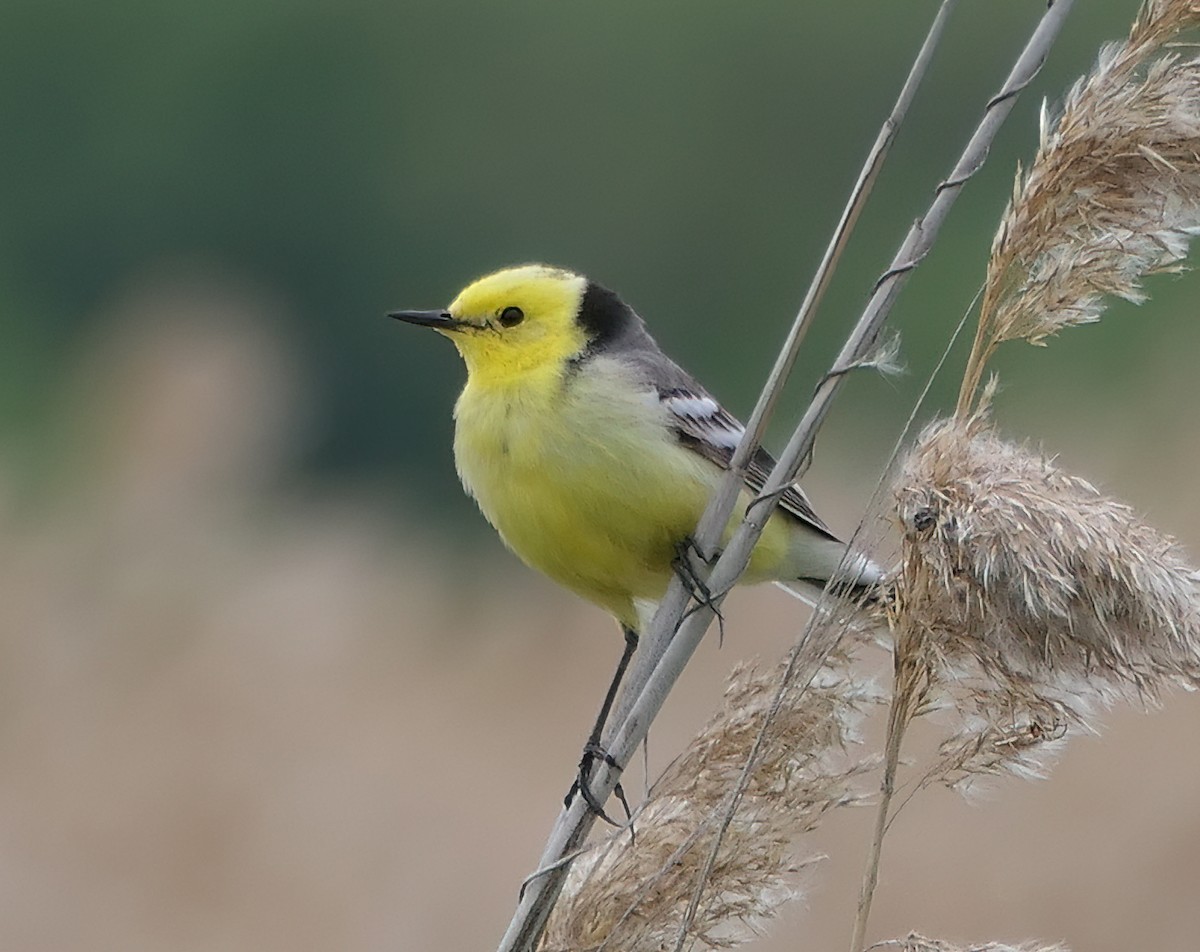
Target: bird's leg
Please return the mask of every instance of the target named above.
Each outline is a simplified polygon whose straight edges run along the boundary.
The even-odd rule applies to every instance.
[[[638,643],[639,635],[631,628],[622,626],[625,639],[624,651],[605,696],[601,709],[583,750],[577,777],[564,801],[568,806],[576,791],[581,795],[589,807],[598,817],[615,826],[619,825],[606,814],[602,805],[591,790],[589,783],[591,771],[596,761],[600,760],[611,766],[621,769],[619,764],[601,745],[602,734],[621,682]],[[631,812],[622,787],[618,782],[613,791],[621,802],[627,816],[631,819]]]
[[[723,645],[724,633],[723,625],[724,621],[717,596],[709,588],[705,579],[701,577],[697,568],[692,559],[693,553],[702,563],[710,568],[715,562],[715,556],[711,559],[705,556],[691,536],[687,536],[675,545],[675,557],[672,562],[672,568],[683,583],[692,599],[702,606],[709,608],[717,619],[719,644]]]

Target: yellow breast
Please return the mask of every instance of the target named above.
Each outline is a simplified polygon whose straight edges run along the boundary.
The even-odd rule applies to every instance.
[[[633,600],[661,597],[669,580],[677,543],[692,533],[721,471],[711,462],[680,445],[668,426],[656,394],[636,387],[603,362],[577,378],[499,388],[468,383],[456,406],[455,457],[461,481],[507,544],[523,561],[616,615],[623,624],[636,624]],[[773,522],[754,556],[757,563],[778,562],[787,546],[784,525]]]
[[[675,541],[691,531],[709,490],[708,470],[670,440],[650,401],[628,388],[613,388],[589,373],[587,380],[560,381],[549,387],[527,385],[497,389],[468,384],[456,406],[455,458],[462,482],[511,549],[528,564],[615,614],[624,624],[634,624],[632,598],[655,598],[666,588]]]

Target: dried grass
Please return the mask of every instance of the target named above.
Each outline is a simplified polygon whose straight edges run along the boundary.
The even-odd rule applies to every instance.
[[[1018,172],[1013,197],[996,234],[989,262],[978,330],[959,400],[959,413],[967,411],[982,382],[986,363],[1000,343],[1021,338],[1038,345],[1067,327],[1098,320],[1110,295],[1140,304],[1145,298],[1140,279],[1154,272],[1179,270],[1191,238],[1200,226],[1200,60],[1163,52],[1166,44],[1180,33],[1200,25],[1200,4],[1193,0],[1160,0],[1144,4],[1127,40],[1104,48],[1092,73],[1075,84],[1068,93],[1056,124],[1043,119],[1040,147],[1027,173]]]
[[[896,950],[896,952],[1067,952],[1067,946],[1057,943],[1027,942],[1016,944],[990,942],[979,944],[957,944],[926,937],[914,932],[903,938],[878,943],[870,947],[871,950],[881,949]]]
[[[868,758],[847,756],[847,748],[856,743],[865,710],[880,701],[872,686],[850,676],[847,658],[840,656],[807,688],[790,683],[778,698],[781,672],[742,667],[733,673],[721,711],[661,777],[635,819],[636,837],[623,833],[576,861],[540,948],[547,952],[611,949],[632,952],[673,948],[688,913],[688,906],[722,828],[731,790],[737,786],[749,755],[765,727],[759,754],[734,814],[724,831],[695,916],[686,927],[687,938],[703,948],[731,948],[753,937],[761,924],[797,893],[793,876],[805,863],[795,860],[794,838],[815,828],[829,809],[861,801],[859,781],[872,763]]]
[[[948,711],[953,726],[912,792],[938,780],[967,791],[997,773],[1039,779],[1072,730],[1090,729],[1093,712],[1121,698],[1154,701],[1169,684],[1193,688],[1200,682],[1200,586],[1179,545],[1084,480],[1064,472],[1045,455],[1000,439],[987,419],[994,386],[982,387],[987,362],[1001,342],[1022,339],[1038,345],[1067,327],[1099,320],[1109,296],[1142,303],[1141,280],[1149,273],[1180,270],[1190,239],[1200,228],[1200,58],[1187,59],[1163,49],[1177,34],[1200,25],[1200,4],[1192,0],[1151,0],[1143,5],[1126,41],[1104,48],[1092,73],[1071,87],[1056,124],[1043,119],[1040,147],[1027,173],[1018,172],[1014,194],[992,246],[976,335],[953,418],[928,426],[900,469],[894,490],[903,548],[890,611],[896,669],[880,805],[860,902],[853,946],[860,946],[877,878],[905,730],[915,716]],[[883,945],[918,952],[951,952],[956,946],[915,935]],[[989,944],[975,948],[999,951],[1017,947]]]
[[[964,422],[946,421],[928,427],[902,469],[897,496],[903,531],[903,611],[908,623],[927,631],[944,667],[966,660],[1011,682],[1034,679],[1066,683],[1079,679],[1153,697],[1167,681],[1192,685],[1200,678],[1200,597],[1191,568],[1176,542],[1141,521],[1130,507],[1106,497],[1085,480],[1065,473],[1046,457],[1000,439],[981,416]]]
[[[1152,702],[1170,684],[1192,688],[1200,682],[1200,586],[1178,543],[1141,521],[1131,508],[1104,495],[1086,481],[1066,473],[1043,455],[999,439],[981,412],[966,421],[948,420],[929,426],[902,467],[897,490],[897,510],[902,527],[902,566],[897,579],[896,624],[904,633],[897,646],[916,658],[943,701],[961,717],[961,727],[942,745],[941,758],[929,774],[966,788],[979,776],[1005,772],[1038,778],[1072,726],[1088,728],[1094,710],[1122,697]]]

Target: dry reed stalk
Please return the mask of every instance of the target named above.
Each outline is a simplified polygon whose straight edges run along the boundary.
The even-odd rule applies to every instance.
[[[902,939],[889,940],[872,945],[868,950],[895,950],[895,952],[1068,952],[1067,947],[1059,943],[1027,942],[1016,944],[990,942],[979,944],[956,944],[926,937],[914,932]]]
[[[721,710],[656,784],[635,819],[636,837],[620,834],[576,860],[540,947],[544,952],[617,950],[639,952],[673,947],[687,915],[689,901],[722,827],[730,796],[756,743],[759,753],[731,822],[726,826],[696,914],[687,926],[687,939],[703,948],[732,948],[754,936],[760,924],[796,893],[793,876],[805,864],[793,858],[794,837],[815,828],[828,810],[861,800],[857,782],[869,767],[868,759],[847,757],[847,748],[856,743],[865,710],[880,701],[872,687],[850,677],[848,659],[839,654],[808,687],[793,682],[778,690],[782,669],[764,672],[744,665],[733,673]]]
[[[1067,327],[1098,320],[1110,295],[1140,304],[1145,298],[1140,279],[1153,272],[1179,270],[1191,237],[1200,229],[1200,58],[1186,59],[1163,51],[1167,43],[1181,32],[1200,26],[1200,3],[1195,0],[1151,0],[1143,5],[1126,41],[1105,47],[1093,72],[1073,85],[1053,126],[1044,117],[1039,149],[1027,172],[1017,176],[1014,195],[994,239],[976,338],[959,397],[958,415],[968,412],[983,380],[985,365],[1000,342],[1022,338],[1036,345]]]

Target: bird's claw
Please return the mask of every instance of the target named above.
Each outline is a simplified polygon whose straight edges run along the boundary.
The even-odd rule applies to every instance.
[[[589,743],[584,748],[576,778],[564,799],[564,805],[568,807],[576,794],[580,795],[590,810],[599,818],[612,826],[619,827],[623,825],[610,817],[590,787],[590,774],[595,763],[599,760],[620,771],[620,766],[609,753],[597,744]],[[622,786],[618,781],[613,790],[625,812],[627,820],[632,820],[632,814]]]
[[[691,598],[700,606],[709,608],[717,619],[719,643],[723,644],[724,632],[723,625],[724,621],[719,602],[720,595],[714,593],[709,587],[706,579],[701,576],[693,556],[709,569],[715,564],[716,556],[709,558],[700,550],[693,537],[687,536],[675,545],[675,557],[672,562],[672,568],[683,583]]]

